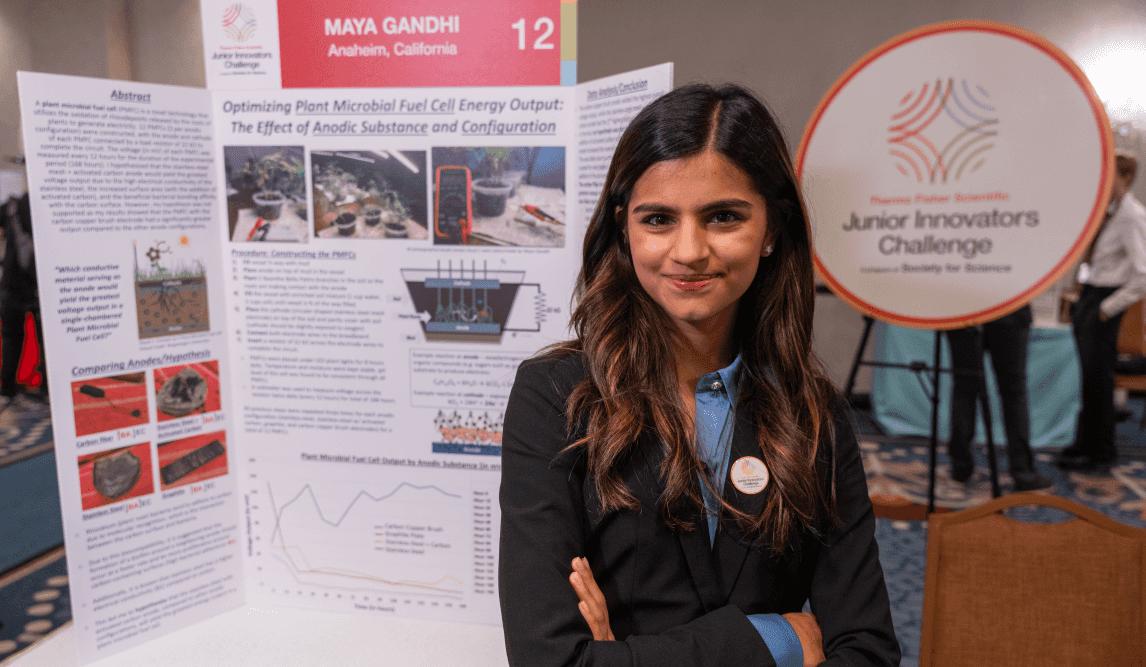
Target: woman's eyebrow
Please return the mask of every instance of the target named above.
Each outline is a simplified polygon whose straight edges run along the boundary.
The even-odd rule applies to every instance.
[[[749,201],[737,198],[727,198],[706,203],[697,209],[700,212],[706,212],[720,209],[735,208],[739,209],[750,208],[754,205]],[[680,209],[667,205],[653,202],[651,203],[643,203],[633,208],[633,213],[643,213],[647,212],[658,213],[678,213]]]
[[[698,210],[703,211],[709,211],[718,209],[735,208],[752,208],[753,204],[749,201],[737,198],[728,198],[707,203]]]
[[[677,213],[679,209],[667,205],[656,203],[644,203],[637,206],[633,209],[633,213],[642,213],[646,212],[659,213]]]

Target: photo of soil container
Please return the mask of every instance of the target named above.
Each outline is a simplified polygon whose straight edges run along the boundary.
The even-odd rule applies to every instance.
[[[300,146],[224,146],[227,192],[229,235],[232,242],[267,241],[290,242],[307,242],[309,238],[307,210],[304,149]]]
[[[565,243],[565,147],[448,147],[432,149],[432,159],[434,174],[434,243],[445,245],[475,245],[549,247],[563,247]]]
[[[202,261],[190,255],[191,239],[185,235],[179,238],[173,246],[165,240],[155,240],[150,243],[133,242],[135,286],[135,302],[139,335],[141,339],[209,331],[210,327],[206,270]]]
[[[374,151],[312,151],[310,155],[313,177],[312,201],[315,235],[320,238],[363,238],[423,240],[429,238],[425,197],[427,183],[425,151],[378,150]]]

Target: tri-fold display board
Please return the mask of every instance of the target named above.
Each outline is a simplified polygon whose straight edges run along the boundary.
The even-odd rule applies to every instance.
[[[580,242],[618,136],[638,109],[671,88],[671,64],[574,86],[248,89],[215,91],[20,72],[19,80],[75,629],[81,663],[90,662],[249,601],[371,614],[499,624],[496,583],[500,436],[505,404],[517,365],[544,345],[565,338],[570,294],[579,263]],[[270,21],[259,3],[242,4],[232,25],[255,16],[259,36]],[[372,12],[373,24],[384,31],[388,17]],[[517,40],[512,20],[496,28]],[[403,16],[448,13],[413,8]]]
[[[20,72],[19,85],[75,628],[81,663],[90,662],[249,601],[371,614],[496,624],[499,457],[504,408],[517,365],[544,345],[564,339],[580,244],[619,135],[637,111],[672,87],[671,64],[575,85],[575,3],[535,0],[484,3],[256,0],[239,4],[203,0],[202,14],[210,91]],[[815,225],[819,274],[842,298],[869,315],[910,326],[947,328],[978,323],[1017,308],[1067,269],[1097,230],[1110,188],[1111,138],[1101,106],[1078,68],[1046,41],[1006,25],[966,22],[920,28],[879,47],[844,74],[813,116],[796,157]]]

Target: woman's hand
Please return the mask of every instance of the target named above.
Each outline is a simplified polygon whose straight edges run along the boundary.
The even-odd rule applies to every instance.
[[[814,615],[809,613],[800,612],[783,614],[783,618],[789,622],[799,638],[803,654],[803,667],[815,667],[826,660],[823,648],[821,630]]]
[[[608,611],[605,598],[596,583],[586,558],[574,558],[572,562],[573,571],[569,578],[570,583],[579,597],[578,608],[588,624],[593,634],[593,639],[599,641],[614,641],[615,639],[609,624]],[[819,631],[816,625],[817,638]]]

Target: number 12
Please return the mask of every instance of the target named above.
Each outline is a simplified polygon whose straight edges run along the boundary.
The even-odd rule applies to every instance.
[[[533,50],[550,50],[555,48],[553,44],[546,41],[552,34],[555,26],[553,20],[547,17],[540,17],[534,24],[533,29],[540,32],[544,27],[544,32],[538,36],[533,45]],[[509,27],[518,30],[518,46],[519,50],[525,50],[526,46],[526,22],[523,17]]]

